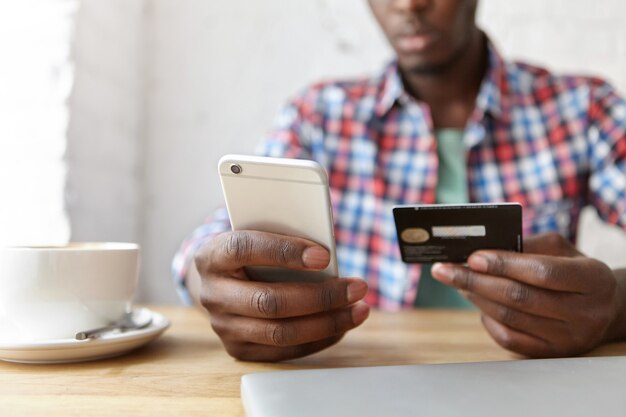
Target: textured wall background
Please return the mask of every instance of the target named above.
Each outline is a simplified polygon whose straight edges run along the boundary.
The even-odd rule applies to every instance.
[[[73,56],[76,70],[73,91],[69,101],[70,117],[67,139],[66,159],[68,168],[66,202],[73,241],[105,240],[112,241],[140,241],[142,236],[143,180],[143,162],[145,79],[145,63],[147,51],[144,47],[145,12],[143,0],[81,0],[81,6],[77,15]]]
[[[212,1],[198,0],[83,0],[76,48],[77,69],[70,134],[70,186],[69,203],[74,238],[137,240],[144,246],[141,299],[156,302],[177,302],[169,276],[169,263],[180,241],[222,201],[215,167],[220,155],[229,152],[250,152],[269,126],[281,103],[305,85],[321,78],[351,76],[377,71],[391,54],[368,11],[365,0],[268,0],[261,2],[249,0]],[[626,3],[616,0],[597,0],[592,5],[586,0],[481,0],[479,21],[507,57],[527,59],[555,70],[600,74],[626,92],[626,26],[623,22]],[[600,255],[613,264],[625,263],[626,239],[620,231],[597,225],[592,216],[585,218],[582,236],[584,251]],[[609,239],[596,239],[605,228],[613,236]]]
[[[71,57],[71,43],[79,0],[22,0],[18,2],[0,1],[0,245],[50,244],[63,243],[69,238],[70,230],[63,197],[66,179],[66,168],[63,158],[66,147],[66,133],[69,113],[66,105],[74,77],[74,69]]]

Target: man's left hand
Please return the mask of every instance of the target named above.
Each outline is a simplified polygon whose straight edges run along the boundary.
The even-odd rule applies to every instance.
[[[624,291],[614,273],[608,266],[597,260],[583,256],[570,242],[557,234],[551,233],[529,238],[524,241],[525,253],[488,250],[477,251],[469,257],[467,266],[437,263],[432,268],[433,277],[443,283],[455,287],[481,310],[483,324],[495,341],[505,348],[530,357],[553,357],[577,355],[589,351],[604,342],[621,337],[616,329],[623,328],[622,317],[626,308]]]

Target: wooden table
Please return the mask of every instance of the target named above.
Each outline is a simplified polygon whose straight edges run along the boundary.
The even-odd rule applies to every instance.
[[[239,396],[240,376],[252,372],[291,369],[477,361],[510,360],[519,357],[498,347],[483,330],[477,312],[423,310],[398,313],[373,312],[363,326],[351,332],[337,345],[310,357],[279,364],[248,363],[235,361],[225,353],[218,338],[212,332],[206,317],[197,310],[181,307],[150,307],[171,319],[172,326],[161,338],[138,350],[121,357],[77,364],[53,365],[29,365],[0,362],[0,417],[21,416],[79,416],[83,417],[112,416],[243,416],[243,411]],[[591,355],[626,355],[626,342],[603,346]]]

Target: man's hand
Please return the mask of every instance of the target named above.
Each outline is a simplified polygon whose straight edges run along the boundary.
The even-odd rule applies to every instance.
[[[584,256],[572,245],[558,234],[546,234],[524,240],[525,253],[486,250],[474,252],[468,260],[468,267],[451,264],[434,264],[431,275],[441,282],[457,288],[482,311],[482,321],[489,334],[503,347],[530,357],[553,357],[577,355],[588,351],[604,342],[624,337],[626,301],[626,291],[623,279],[619,279],[605,264]]]
[[[313,242],[302,239],[275,234],[251,231],[239,231],[220,234],[199,250],[195,259],[202,283],[200,298],[203,306],[210,314],[212,327],[219,336],[230,355],[241,360],[264,361],[280,361],[304,356],[321,350],[339,341],[347,331],[361,324],[368,316],[370,307],[359,301],[367,294],[367,285],[363,280],[333,278],[323,282],[293,283],[269,283],[249,280],[244,270],[245,266],[273,266],[304,270],[321,270],[327,266],[330,258],[326,250]]]

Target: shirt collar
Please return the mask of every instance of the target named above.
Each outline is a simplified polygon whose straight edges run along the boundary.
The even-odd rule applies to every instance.
[[[380,82],[380,90],[378,93],[377,102],[375,108],[375,114],[380,117],[381,117],[388,113],[396,102],[397,102],[404,93],[406,95],[397,64],[397,59],[388,64],[383,73]]]
[[[489,60],[487,72],[482,82],[476,101],[476,109],[475,117],[482,119],[485,115],[490,114],[494,119],[508,120],[510,113],[510,96],[509,98],[510,87],[508,79],[507,64],[492,43],[488,40],[488,58]]]
[[[509,89],[506,64],[502,57],[492,43],[488,40],[488,68],[477,95],[475,112],[472,118],[480,120],[488,114],[497,119],[507,119],[509,115],[509,101],[508,97]],[[376,115],[381,117],[388,113],[396,103],[402,103],[408,94],[405,90],[396,60],[393,60],[385,69],[382,75],[375,111]]]

